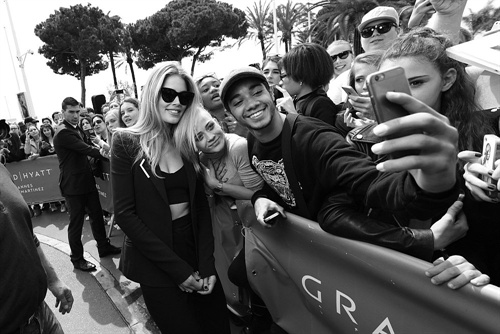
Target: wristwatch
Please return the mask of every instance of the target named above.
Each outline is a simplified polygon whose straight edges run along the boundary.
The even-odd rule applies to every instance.
[[[220,180],[217,185],[216,189],[214,189],[215,191],[222,192],[223,188],[223,184]]]

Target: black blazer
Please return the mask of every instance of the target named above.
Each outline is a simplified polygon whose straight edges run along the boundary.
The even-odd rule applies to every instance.
[[[98,149],[85,143],[83,139],[83,133],[78,127],[76,128],[66,121],[65,121],[58,126],[53,142],[59,162],[60,175],[59,178],[59,185],[63,196],[81,195],[96,191],[95,181],[87,156],[98,158],[102,158]]]
[[[197,177],[192,164],[185,160],[183,161],[188,175],[191,218],[196,250],[198,268],[193,268],[173,252],[172,221],[169,204],[163,179],[155,177],[147,160],[143,156],[136,162],[136,158],[140,147],[138,137],[130,134],[118,132],[113,135],[113,139],[111,159],[111,178],[115,219],[126,235],[120,261],[119,268],[125,276],[134,281],[151,286],[165,287],[178,285],[185,281],[196,269],[202,278],[216,274],[213,254],[214,250],[214,245],[210,212],[204,190],[203,181]]]

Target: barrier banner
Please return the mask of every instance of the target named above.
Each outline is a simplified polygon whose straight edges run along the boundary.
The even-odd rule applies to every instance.
[[[96,185],[99,195],[99,197],[102,209],[110,213],[114,213],[113,206],[113,202],[111,185],[110,176],[110,164],[109,160],[101,160],[101,166],[103,173],[103,179],[95,177]]]
[[[58,160],[56,155],[49,155],[51,156],[40,157],[34,160],[23,160],[19,162],[7,163],[6,167],[13,177],[14,182],[29,205],[48,202],[64,201],[64,197],[60,194],[59,183],[59,169]],[[110,163],[106,160],[102,160],[103,179],[95,178],[101,205],[104,210],[113,213],[113,205],[110,180]]]
[[[500,288],[492,285],[477,288],[469,284],[456,291],[444,286],[434,286],[424,272],[432,265],[428,262],[388,249],[362,242],[337,237],[324,232],[317,223],[287,212],[287,220],[280,219],[273,228],[266,229],[255,222],[246,229],[246,248],[247,274],[253,288],[263,299],[277,324],[290,334],[320,333],[371,333],[376,334],[419,333],[500,333]]]
[[[14,182],[28,204],[33,204],[60,201],[64,199],[60,192],[59,185],[59,169],[57,155],[50,155],[52,156],[41,157],[34,160],[25,160],[6,164],[6,167],[12,175]]]

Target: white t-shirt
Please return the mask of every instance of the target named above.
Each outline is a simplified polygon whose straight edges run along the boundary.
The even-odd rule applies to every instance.
[[[347,95],[341,87],[344,86],[349,85],[349,79],[350,69],[349,69],[330,81],[329,88],[327,92],[327,96],[337,105],[347,100]]]

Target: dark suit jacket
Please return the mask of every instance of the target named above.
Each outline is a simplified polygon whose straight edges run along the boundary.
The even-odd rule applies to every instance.
[[[83,139],[83,134],[79,129],[64,121],[58,128],[54,138],[54,147],[56,151],[59,162],[60,175],[59,182],[61,192],[63,196],[81,195],[89,193],[96,190],[95,180],[87,156],[102,158],[98,149],[85,143]]]
[[[174,287],[185,281],[197,269],[203,278],[216,274],[213,254],[214,250],[214,245],[210,212],[203,185],[203,181],[197,177],[192,164],[184,160],[189,182],[190,211],[195,242],[198,268],[193,268],[173,252],[172,220],[169,204],[163,179],[156,178],[144,156],[136,160],[140,148],[138,137],[130,134],[118,132],[114,134],[111,159],[111,178],[113,194],[113,201],[116,222],[126,234],[119,267],[123,274],[130,279],[145,285],[163,287]]]

